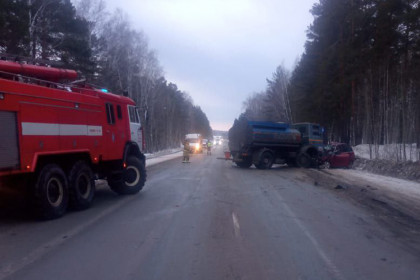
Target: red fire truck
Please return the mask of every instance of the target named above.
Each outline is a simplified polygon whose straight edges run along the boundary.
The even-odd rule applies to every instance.
[[[62,216],[68,207],[79,210],[89,208],[95,195],[95,179],[107,179],[109,187],[118,194],[135,194],[143,188],[146,177],[143,135],[138,110],[134,101],[127,97],[113,94],[89,85],[78,79],[78,73],[70,70],[0,60],[0,187],[11,187],[18,182],[28,184],[34,208],[41,218],[50,219]]]

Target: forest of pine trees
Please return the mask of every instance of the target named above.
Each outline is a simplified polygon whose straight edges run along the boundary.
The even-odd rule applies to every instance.
[[[353,145],[362,144],[372,144],[376,146],[384,144],[399,144],[399,149],[404,150],[407,144],[416,143],[420,147],[420,0],[320,0],[311,10],[314,20],[307,30],[307,39],[304,52],[292,73],[288,74],[283,66],[279,66],[273,75],[273,79],[268,81],[266,90],[260,93],[256,93],[244,102],[244,116],[249,118],[289,122],[301,122],[306,121],[319,123],[326,127],[330,141],[348,142]],[[276,113],[272,104],[278,104],[279,99],[281,104],[274,107],[283,113]],[[404,159],[406,153],[401,150],[400,156]]]
[[[75,5],[69,0],[0,0],[0,55],[25,57],[38,62],[48,61],[60,67],[74,69],[82,73],[88,82],[108,89],[112,92],[118,94],[125,92],[136,101],[142,113],[141,118],[145,131],[147,152],[151,152],[174,147],[178,147],[187,133],[200,133],[210,139],[212,132],[208,119],[199,106],[194,105],[190,96],[165,79],[163,71],[155,54],[148,44],[145,34],[132,28],[125,14],[120,9],[109,13],[103,0],[82,0],[74,1]]]

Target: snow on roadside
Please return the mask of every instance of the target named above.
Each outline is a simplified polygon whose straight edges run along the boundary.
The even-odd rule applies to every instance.
[[[405,180],[391,177],[374,174],[358,170],[331,169],[329,172],[336,175],[350,179],[351,178],[354,180],[362,180],[374,186],[380,187],[382,189],[393,193],[398,194],[410,199],[410,200],[414,200],[420,203],[420,183]]]
[[[146,159],[149,159],[157,157],[164,156],[171,154],[176,153],[182,150],[181,146],[180,148],[174,148],[160,151],[153,153],[145,153]]]
[[[404,152],[404,144],[397,144],[377,145],[361,144],[353,147],[356,157],[367,159],[371,159],[370,156],[370,150],[369,146],[371,146],[372,154],[372,159],[382,159],[394,161],[404,161],[404,157],[407,161],[419,161],[419,151],[417,150],[417,146],[414,142],[414,144],[406,144]],[[405,151],[405,157],[404,156]]]
[[[419,151],[416,144],[409,144],[405,145],[405,152],[406,156],[404,159],[404,145],[402,144],[376,145],[362,144],[353,147],[356,157],[353,167],[357,170],[362,170],[373,173],[388,176],[390,176],[402,179],[420,182],[420,174]],[[372,159],[370,159],[370,148],[372,153]]]
[[[154,157],[147,157],[146,162],[146,167],[152,166],[162,162],[177,158],[182,156],[182,151],[178,151],[158,156],[155,155]]]
[[[386,176],[394,177],[402,179],[420,182],[420,163],[408,161],[404,162],[400,162],[385,160],[369,160],[361,158],[357,158],[353,166],[354,169]]]

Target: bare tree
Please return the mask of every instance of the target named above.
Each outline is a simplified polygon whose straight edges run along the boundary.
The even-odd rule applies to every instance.
[[[280,65],[273,74],[272,79],[267,79],[267,88],[266,92],[267,98],[267,110],[271,113],[272,117],[271,118],[277,121],[292,122],[291,109],[288,94],[288,89],[289,85],[290,75],[289,71],[282,65]]]
[[[104,0],[78,0],[75,4],[78,15],[86,19],[88,23],[89,36],[89,40],[88,42],[90,47],[92,48],[94,47],[92,42],[94,36],[100,36],[100,33],[103,29],[105,23],[109,16],[109,14],[106,9],[106,4]]]
[[[249,119],[258,121],[269,120],[266,118],[268,118],[266,110],[266,92],[258,92],[260,93],[255,93],[250,96],[244,101],[242,105],[245,116]]]
[[[40,24],[41,20],[40,20],[44,15],[44,13],[48,5],[52,4],[54,0],[28,0],[28,10],[29,24],[28,28],[29,32],[29,38],[31,46],[31,55],[32,59],[35,59],[37,54],[37,32],[40,28]]]

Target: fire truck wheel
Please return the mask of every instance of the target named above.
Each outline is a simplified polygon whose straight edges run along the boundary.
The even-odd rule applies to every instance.
[[[312,161],[309,155],[305,153],[299,153],[296,160],[298,165],[299,166],[303,168],[309,168],[311,165]]]
[[[46,164],[41,170],[37,178],[35,189],[35,198],[34,200],[36,211],[39,217],[43,219],[54,219],[62,216],[65,212],[67,208],[69,199],[67,178],[63,170],[57,164]]]
[[[138,193],[143,187],[145,183],[146,177],[146,172],[145,168],[140,160],[137,157],[131,156],[127,158],[126,163],[127,165],[125,169],[123,170],[122,175],[120,180],[108,180],[108,184],[113,191],[119,194],[129,195]]]
[[[266,151],[261,154],[258,164],[256,164],[256,167],[259,169],[270,169],[272,166],[274,162],[274,157],[273,153],[269,151]]]
[[[94,197],[95,191],[95,185],[94,178],[92,170],[88,164],[83,161],[77,161],[73,166],[70,171],[69,178],[70,205],[73,209],[78,210],[83,210],[89,208],[91,205]]]

